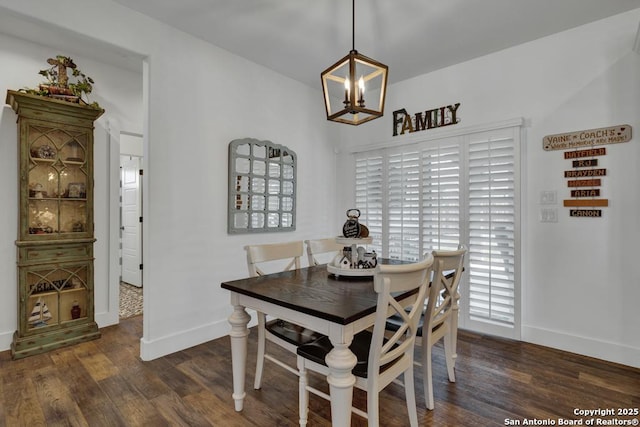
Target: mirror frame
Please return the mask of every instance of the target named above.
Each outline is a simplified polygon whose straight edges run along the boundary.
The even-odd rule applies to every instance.
[[[234,234],[296,231],[296,203],[297,159],[296,153],[287,147],[265,140],[260,140],[253,138],[244,138],[231,141],[228,147],[228,234]],[[263,191],[254,191],[251,184],[258,180],[264,180]],[[246,217],[246,227],[239,226],[235,219],[238,214]],[[262,205],[253,210],[253,203],[254,197],[264,197]],[[283,201],[286,197],[291,199],[291,209],[284,209]],[[291,177],[284,177],[285,166],[291,165],[292,170]],[[237,170],[236,166],[240,160],[246,163],[248,169]],[[270,176],[270,167],[274,167],[278,165],[277,176]],[[292,215],[290,225],[282,220],[288,214]],[[239,153],[239,147],[248,146],[248,152]],[[291,189],[291,193],[282,193],[285,185]],[[246,188],[242,188],[241,182],[244,178],[247,182]],[[270,208],[270,202],[277,204],[277,208]],[[269,222],[275,218],[277,219],[277,225]],[[264,163],[264,169],[254,169]],[[259,217],[262,217],[262,225],[259,224]],[[285,160],[290,156],[291,162]]]

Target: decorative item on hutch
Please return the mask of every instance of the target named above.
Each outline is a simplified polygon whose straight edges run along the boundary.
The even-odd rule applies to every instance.
[[[94,121],[105,112],[94,103],[90,105],[77,99],[56,96],[49,90],[35,90],[7,91],[6,102],[18,114],[19,174],[19,224],[16,244],[18,248],[18,329],[14,334],[11,350],[12,357],[16,359],[101,337],[94,317],[94,288],[93,245],[94,241],[93,210],[93,137]],[[55,81],[61,85],[69,80],[62,77],[59,70],[55,70]],[[72,61],[61,64],[65,67],[77,70]]]

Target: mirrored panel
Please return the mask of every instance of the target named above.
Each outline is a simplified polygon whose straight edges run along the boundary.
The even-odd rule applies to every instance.
[[[294,186],[293,181],[285,181],[283,182],[282,193],[285,195],[293,195]]]
[[[253,148],[253,156],[254,158],[265,159],[266,157],[267,147],[264,145],[257,144],[253,143],[255,144],[251,144]]]
[[[229,145],[228,228],[229,233],[244,233],[290,231],[295,230],[296,178],[296,154],[288,148],[268,141],[247,138],[231,141]]]
[[[236,153],[241,156],[245,156],[248,157],[251,153],[251,146],[248,144],[241,144],[236,147]]]
[[[235,170],[239,173],[243,173],[248,174],[250,171],[250,162],[248,159],[244,158],[238,158],[237,160],[236,158]]]

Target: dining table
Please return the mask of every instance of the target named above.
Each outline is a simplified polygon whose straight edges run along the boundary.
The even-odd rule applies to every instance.
[[[373,288],[373,275],[348,276],[329,273],[326,265],[320,265],[224,282],[220,286],[230,292],[230,300],[233,310],[229,317],[233,381],[233,398],[236,411],[242,411],[245,397],[248,327],[250,316],[245,309],[251,309],[262,312],[271,317],[286,320],[329,337],[333,347],[325,360],[329,370],[327,380],[329,385],[332,423],[334,427],[350,426],[354,379],[352,372],[357,360],[349,348],[355,334],[374,325],[377,302],[377,295]],[[398,264],[406,262],[397,260],[379,259],[381,263]]]

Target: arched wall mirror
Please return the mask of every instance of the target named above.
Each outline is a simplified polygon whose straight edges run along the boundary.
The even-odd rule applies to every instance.
[[[229,183],[228,206],[228,230],[229,234],[290,231],[295,230],[296,185],[296,170],[297,166],[296,153],[284,146],[251,138],[233,140],[229,144]]]

